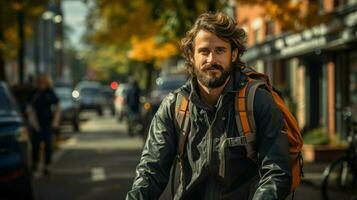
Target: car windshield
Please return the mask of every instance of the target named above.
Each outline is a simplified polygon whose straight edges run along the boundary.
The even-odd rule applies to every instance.
[[[89,88],[82,88],[80,91],[81,95],[88,96],[95,96],[99,94],[100,92],[99,88],[91,88],[87,87]]]
[[[159,81],[157,87],[158,90],[174,90],[180,87],[184,84],[186,80],[184,79],[170,79],[172,80],[167,79],[165,80]]]
[[[72,96],[72,92],[71,88],[61,87],[57,87],[56,89],[55,87],[55,92],[59,99],[64,100],[70,100],[72,98],[71,94]]]
[[[4,88],[0,87],[0,115],[6,115],[11,114],[15,112],[15,109],[8,96],[6,93]]]

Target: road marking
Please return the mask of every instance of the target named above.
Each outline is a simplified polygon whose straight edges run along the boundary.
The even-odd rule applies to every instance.
[[[314,172],[316,173],[312,172],[308,173],[310,172],[304,172],[304,177],[306,177],[302,179],[305,179],[318,181],[323,179],[323,175],[322,173]]]
[[[76,145],[78,141],[78,138],[76,137],[72,137],[69,139],[68,140],[65,144],[62,145],[65,146],[67,147]]]
[[[71,138],[70,141],[66,142],[66,144],[62,145],[61,148],[64,149],[86,149],[103,149],[122,150],[120,149],[127,150],[141,150],[143,147],[143,140],[140,138],[118,138],[98,139],[91,141],[82,141],[77,139],[79,138]]]
[[[106,180],[106,176],[105,173],[104,168],[100,167],[95,167],[97,168],[92,168],[91,171],[91,180],[94,181],[104,181]]]

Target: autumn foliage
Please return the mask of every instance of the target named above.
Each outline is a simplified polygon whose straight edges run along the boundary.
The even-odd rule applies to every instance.
[[[323,18],[318,15],[318,0],[235,0],[238,5],[251,5],[260,6],[265,12],[265,16],[261,17],[268,17],[275,21],[279,23],[284,30],[289,31],[298,31],[303,29],[320,23]]]

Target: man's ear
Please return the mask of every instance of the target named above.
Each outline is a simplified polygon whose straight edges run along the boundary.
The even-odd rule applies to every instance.
[[[235,62],[237,58],[238,54],[238,50],[236,47],[232,52],[232,62]]]

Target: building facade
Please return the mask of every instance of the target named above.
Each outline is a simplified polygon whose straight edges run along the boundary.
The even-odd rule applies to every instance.
[[[347,106],[352,107],[357,104],[357,1],[353,0],[348,1],[324,0],[319,3],[319,17],[328,17],[329,20],[299,32],[284,32],[282,27],[276,22],[267,17],[262,8],[258,6],[236,6],[236,14],[238,22],[248,33],[248,50],[244,57],[247,64],[254,67],[259,71],[267,73],[273,81],[274,86],[281,91],[288,105],[297,118],[301,129],[308,130],[320,127],[326,127],[330,140],[337,135],[344,138],[345,126],[343,122],[342,113]]]

